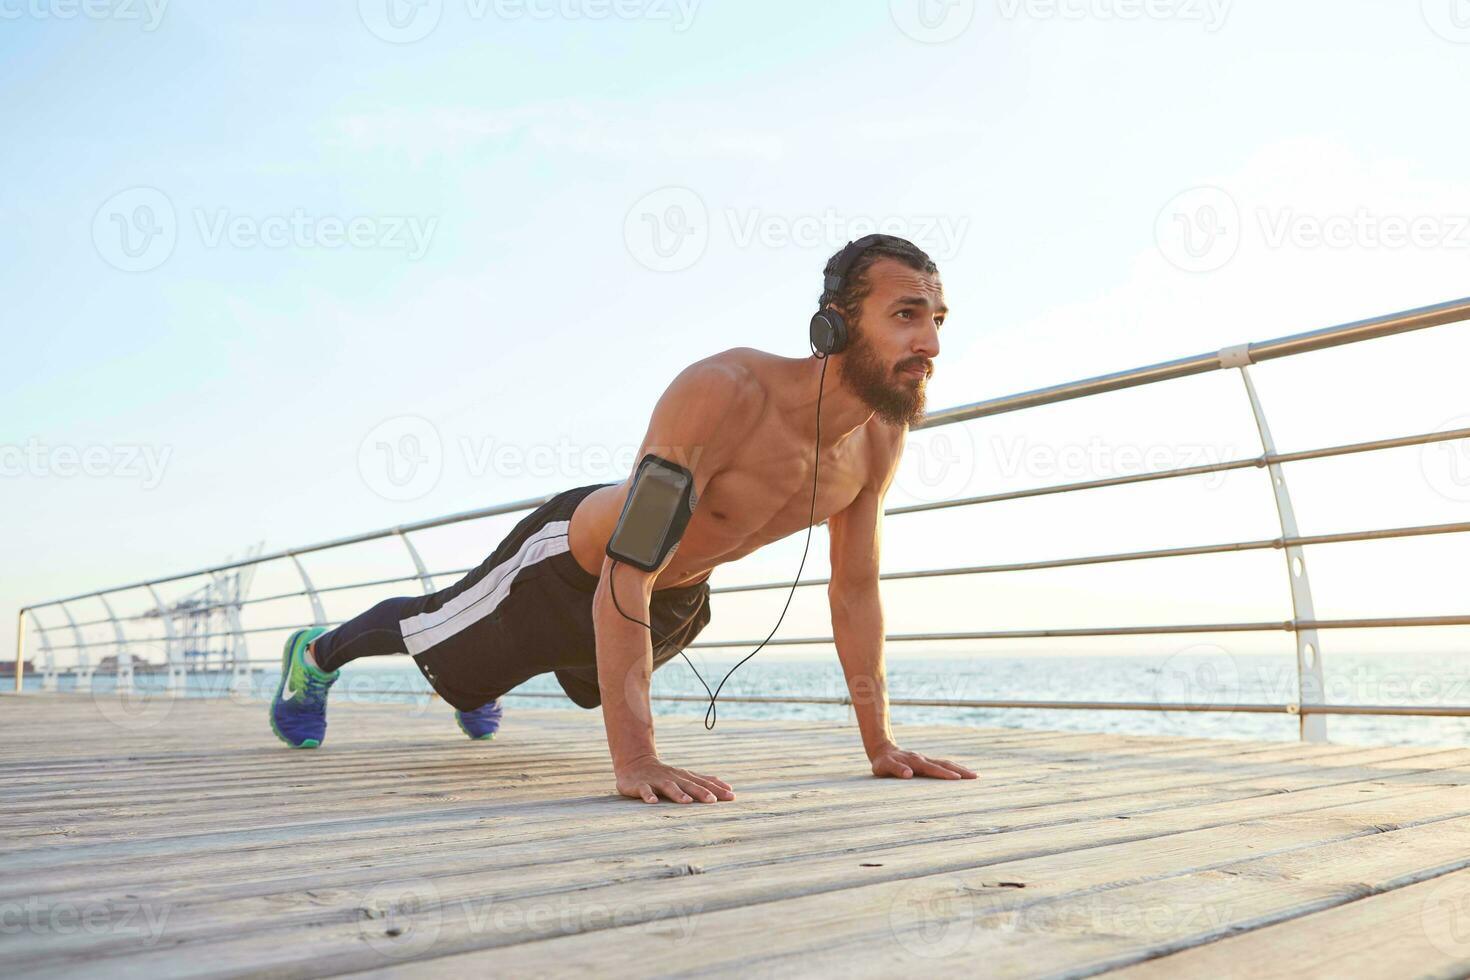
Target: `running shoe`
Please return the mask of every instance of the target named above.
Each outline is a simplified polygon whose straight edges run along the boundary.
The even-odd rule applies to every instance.
[[[472,711],[456,711],[455,716],[459,727],[469,738],[477,740],[489,740],[494,738],[502,719],[502,707],[498,698]]]
[[[278,738],[293,748],[315,748],[321,745],[326,731],[326,700],[328,691],[341,671],[326,673],[305,661],[307,645],[326,632],[325,628],[317,627],[294,632],[286,641],[283,652],[281,680],[271,706],[271,727]]]

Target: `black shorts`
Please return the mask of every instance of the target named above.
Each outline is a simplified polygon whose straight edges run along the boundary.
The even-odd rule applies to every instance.
[[[582,568],[569,549],[568,526],[574,509],[588,494],[608,484],[593,484],[561,492],[525,516],[482,564],[452,586],[428,596],[386,600],[317,640],[317,661],[328,671],[360,656],[409,652],[433,689],[458,710],[473,710],[507,693],[530,678],[551,671],[571,701],[587,709],[601,705],[591,604],[599,579]],[[654,670],[668,662],[697,637],[710,620],[708,580],[696,584],[653,591],[649,611],[654,633]],[[619,596],[629,616],[640,616],[632,589],[627,598]]]

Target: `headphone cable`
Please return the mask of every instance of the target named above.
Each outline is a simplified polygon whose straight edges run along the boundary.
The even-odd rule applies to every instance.
[[[682,648],[679,651],[704,687],[710,700],[704,722],[706,730],[712,730],[717,722],[717,697],[732,674],[763,648],[771,639],[779,628],[789,607],[800,579],[808,553],[814,520],[820,457],[820,416],[828,356],[814,352],[815,356],[822,362],[816,411],[816,441],[814,456],[812,501],[802,559],[785,604],[776,624],[766,638],[728,672],[713,693]],[[651,633],[656,633],[666,642],[670,639],[660,631],[654,629],[650,623],[645,623],[629,615],[621,608],[616,595],[615,578],[609,578],[609,589],[616,609],[625,618],[649,629]],[[618,560],[613,558],[613,566],[609,574],[614,577]],[[681,630],[689,623],[687,619],[681,626]]]

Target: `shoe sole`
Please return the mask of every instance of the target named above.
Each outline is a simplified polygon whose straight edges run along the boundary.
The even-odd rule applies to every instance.
[[[459,716],[457,711],[455,717],[458,726],[464,734],[472,740],[488,741],[494,739],[497,733],[493,732],[477,736],[470,733]]]
[[[281,676],[276,693],[271,703],[269,712],[271,729],[278,739],[292,749],[312,749],[320,747],[320,739],[306,739],[297,744],[283,734],[277,726],[274,712],[275,706],[280,700],[290,668],[296,642],[308,630],[298,630],[289,636],[284,646]]]

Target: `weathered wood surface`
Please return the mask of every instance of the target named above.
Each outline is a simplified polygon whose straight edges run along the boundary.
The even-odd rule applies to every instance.
[[[724,721],[710,734],[696,718],[660,718],[660,750],[672,762],[731,781],[739,798],[731,803],[652,806],[615,796],[598,712],[511,709],[497,741],[472,744],[455,728],[446,706],[333,704],[327,745],[314,752],[289,752],[272,738],[260,703],[155,700],[130,706],[104,697],[33,695],[0,699],[0,974],[113,976],[393,974],[882,976],[1283,975],[1461,975],[1470,970],[1470,750],[1239,742],[917,726],[899,728],[903,745],[963,762],[982,773],[979,781],[874,780],[852,727],[822,723]]]

